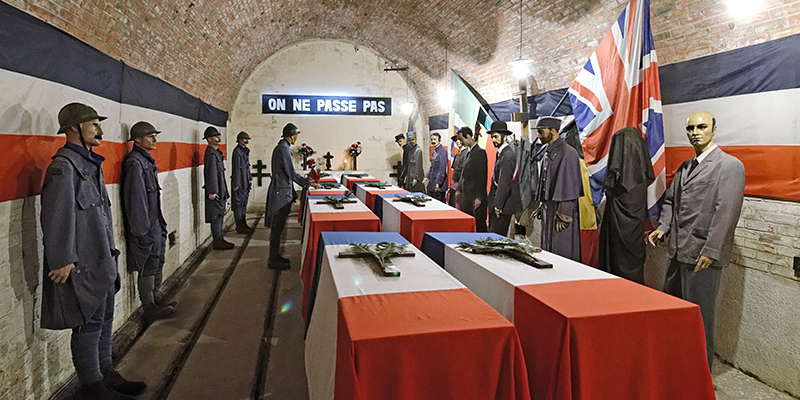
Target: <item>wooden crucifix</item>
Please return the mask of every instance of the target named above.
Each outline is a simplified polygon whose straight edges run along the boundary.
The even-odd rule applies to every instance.
[[[325,160],[325,165],[326,171],[330,171],[331,169],[331,159],[335,158],[330,152],[329,150],[324,156],[322,156],[326,161]]]
[[[358,244],[351,244],[351,251],[347,252],[340,252],[336,257],[345,258],[365,258],[370,259],[376,262],[373,266],[379,274],[389,277],[396,277],[400,276],[400,271],[391,262],[391,257],[415,257],[415,252],[406,250],[406,244],[401,244],[385,242],[381,242],[374,245],[360,243]]]
[[[418,207],[425,207],[425,202],[433,200],[431,198],[423,195],[421,196],[410,196],[412,195],[405,196],[399,195],[395,195],[394,202],[407,202],[412,204]]]
[[[533,256],[532,253],[537,253],[543,250],[537,247],[517,242],[510,239],[497,239],[487,238],[477,240],[473,243],[463,242],[458,242],[457,249],[477,254],[484,254],[504,256],[517,260],[538,269],[553,269],[553,264]]]
[[[267,172],[262,172],[267,166],[261,162],[263,161],[259,159],[255,164],[250,167],[254,169],[258,172],[252,173],[251,172],[251,176],[256,178],[258,187],[262,186],[262,178],[271,176],[271,174]]]
[[[384,189],[388,187],[392,185],[386,182],[369,182],[364,184],[365,187],[375,188]]]
[[[316,201],[315,205],[316,204],[329,204],[332,208],[337,209],[345,209],[343,204],[352,203],[356,203],[357,201],[348,197],[340,198],[329,196],[325,196],[323,200]]]

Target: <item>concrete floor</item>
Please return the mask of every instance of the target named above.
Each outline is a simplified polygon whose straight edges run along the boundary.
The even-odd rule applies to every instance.
[[[263,220],[252,217],[248,222],[258,228],[251,237],[228,232],[227,239],[238,245],[233,250],[211,251],[185,283],[175,299],[179,302],[174,318],[153,323],[140,337],[117,365],[124,376],[147,381],[149,390],[139,399],[216,399],[259,399],[308,400],[304,362],[303,325],[299,307],[302,290],[299,280],[300,240],[300,226],[294,213],[290,218],[283,254],[292,260],[292,270],[277,272],[266,268],[269,230],[263,227]],[[718,400],[795,399],[763,384],[726,364],[716,361],[713,375]]]

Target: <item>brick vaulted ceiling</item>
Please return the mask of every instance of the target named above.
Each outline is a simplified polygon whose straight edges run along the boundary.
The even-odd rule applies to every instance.
[[[519,56],[520,30],[520,0],[69,0],[3,0],[69,33],[110,56],[160,78],[220,108],[231,111],[240,87],[257,65],[287,45],[313,39],[343,40],[375,50],[394,66],[409,66],[409,79],[420,96],[423,115],[445,111],[436,105],[435,92],[446,83],[445,48],[449,67],[457,70],[490,101],[510,98],[517,87],[507,63]],[[533,76],[529,79],[534,93],[567,86],[629,0],[527,0],[522,3],[523,56],[534,59]],[[651,0],[651,21],[661,64],[739,47],[796,33],[800,28],[796,0],[768,0],[776,7],[759,15],[751,26],[726,19],[724,2],[713,0]]]
[[[285,46],[310,39],[337,39],[372,48],[396,66],[411,66],[410,75],[417,88],[446,78],[445,45],[452,63],[479,67],[490,63],[499,48],[517,51],[519,29],[517,0],[297,0],[293,1],[253,0],[3,0],[71,34],[108,55],[165,80],[223,109],[231,110],[240,86],[257,65]],[[558,3],[592,3],[573,0]]]

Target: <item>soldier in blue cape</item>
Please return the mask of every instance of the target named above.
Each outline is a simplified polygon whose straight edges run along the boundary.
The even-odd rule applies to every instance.
[[[161,297],[161,291],[166,243],[166,222],[163,216],[161,206],[161,188],[158,182],[157,173],[158,169],[150,152],[156,149],[158,130],[148,122],[139,121],[130,128],[130,136],[134,143],[132,149],[123,162],[122,190],[123,194],[123,213],[125,224],[127,251],[127,265],[130,272],[138,272],[137,284],[144,314],[144,319],[149,323],[155,320],[166,318],[173,314],[175,302],[164,302]]]
[[[146,386],[143,382],[128,381],[112,368],[112,332],[115,293],[121,288],[116,264],[119,253],[115,246],[110,203],[102,171],[103,157],[91,151],[93,147],[100,146],[103,134],[100,122],[107,117],[99,116],[94,109],[82,103],[70,103],[60,110],[58,117],[60,127],[58,133],[64,133],[67,138],[65,145],[56,152],[46,172],[41,195],[41,220],[44,249],[41,320],[41,328],[58,330],[71,329],[71,358],[82,388],[78,394],[79,399],[108,400],[130,400],[145,390]]]
[[[534,214],[542,219],[541,238],[541,245],[542,249],[579,262],[581,261],[580,241],[580,225],[578,200],[583,194],[582,180],[579,157],[575,149],[568,145],[564,139],[560,137],[558,132],[561,122],[558,118],[546,117],[540,119],[537,125],[538,136],[542,143],[547,146],[542,164],[539,184],[535,200],[540,201],[540,206]]]
[[[246,234],[252,233],[253,229],[246,224],[246,213],[249,196],[252,186],[252,176],[250,172],[249,154],[251,150],[247,147],[250,139],[250,135],[243,131],[237,135],[237,145],[234,149],[232,155],[232,174],[231,178],[232,200],[232,206],[236,227],[236,232]]]

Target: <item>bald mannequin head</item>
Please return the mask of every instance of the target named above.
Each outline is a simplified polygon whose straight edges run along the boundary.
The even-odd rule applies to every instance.
[[[716,129],[716,123],[715,119],[711,113],[703,111],[704,112],[695,112],[688,117],[686,124],[686,133],[689,140],[694,148],[697,156],[702,153],[702,152],[713,144],[713,139]]]

